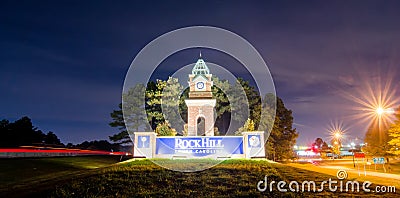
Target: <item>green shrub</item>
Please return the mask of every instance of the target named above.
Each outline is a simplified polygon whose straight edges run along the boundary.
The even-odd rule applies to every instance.
[[[156,129],[155,133],[156,132],[158,136],[175,136],[177,134],[176,130],[171,128],[168,124],[167,122],[163,122],[163,123],[158,124],[156,128]]]

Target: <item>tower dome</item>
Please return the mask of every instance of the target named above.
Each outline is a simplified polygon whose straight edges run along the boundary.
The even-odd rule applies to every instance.
[[[203,75],[210,74],[209,68],[207,66],[204,60],[200,57],[197,61],[193,69],[192,70],[192,74],[197,75],[195,76],[199,75]]]

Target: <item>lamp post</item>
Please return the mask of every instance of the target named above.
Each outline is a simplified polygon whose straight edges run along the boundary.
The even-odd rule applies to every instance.
[[[341,140],[342,135],[340,131],[336,131],[336,133],[335,131],[333,135],[334,137],[334,154],[338,154],[337,155],[339,159],[340,153],[340,147],[341,143],[340,138]]]
[[[351,150],[353,154],[353,166],[355,169],[355,151],[356,151],[355,147],[355,143],[353,142],[351,142]]]
[[[381,125],[382,121],[384,121],[384,125],[385,124],[388,118],[387,116],[389,115],[393,115],[395,113],[393,109],[389,108],[384,108],[380,106],[379,105],[376,109],[376,113],[378,124],[378,134],[381,135],[382,131],[382,127]],[[384,145],[380,145],[384,151],[385,150],[387,149],[387,141],[381,143]],[[388,156],[387,158],[388,166],[389,164],[389,159]],[[386,120],[382,120],[383,119],[384,119]],[[386,140],[385,138],[384,140]]]

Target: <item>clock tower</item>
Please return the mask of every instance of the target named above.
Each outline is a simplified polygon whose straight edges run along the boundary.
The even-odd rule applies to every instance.
[[[186,99],[185,102],[188,108],[188,136],[199,136],[203,135],[208,136],[214,136],[214,109],[216,102],[216,100],[212,98],[212,93],[211,88],[213,85],[212,79],[212,75],[209,70],[206,64],[202,58],[200,53],[200,56],[195,65],[193,69],[191,74],[189,74],[189,99]]]

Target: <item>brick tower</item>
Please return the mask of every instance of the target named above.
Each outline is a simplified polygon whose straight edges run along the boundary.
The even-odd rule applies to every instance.
[[[200,56],[192,70],[192,74],[189,74],[189,85],[190,89],[189,94],[189,99],[186,99],[185,102],[188,108],[188,136],[214,136],[214,108],[216,103],[216,99],[212,99],[212,93],[211,88],[213,84],[212,79],[212,75],[209,70],[207,66],[202,58],[200,52]]]

